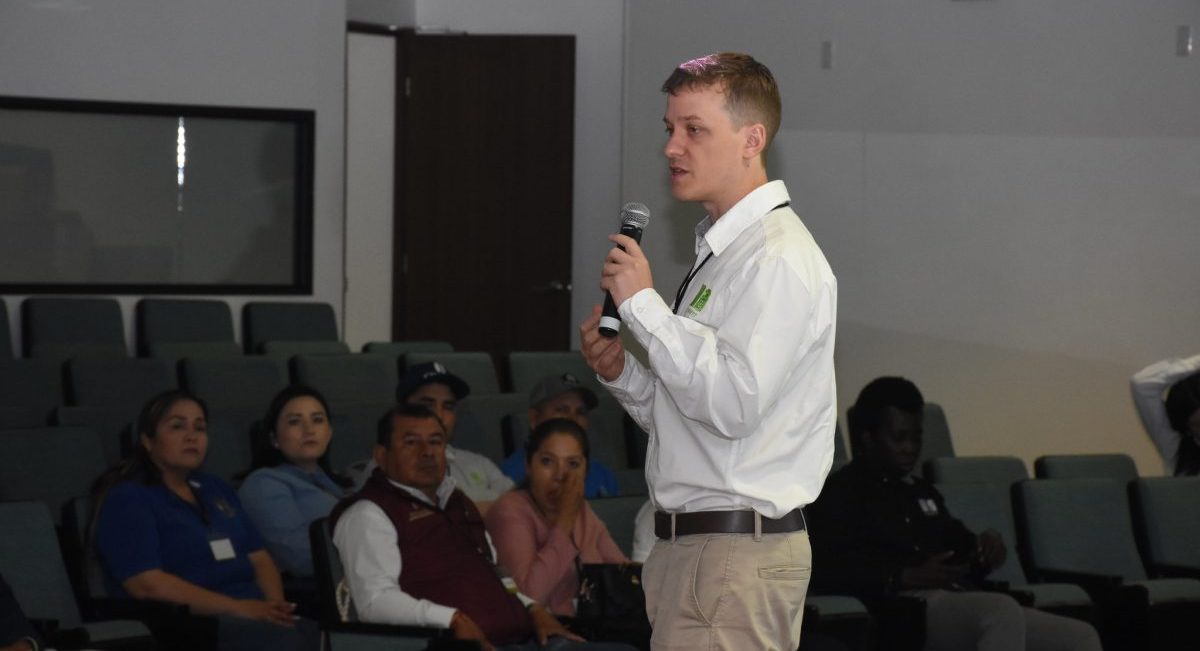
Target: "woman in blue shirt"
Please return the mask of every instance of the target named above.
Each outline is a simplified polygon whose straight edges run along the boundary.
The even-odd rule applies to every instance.
[[[338,500],[345,496],[352,482],[332,472],[329,463],[329,447],[332,436],[328,403],[316,389],[302,385],[293,385],[284,389],[274,397],[256,433],[251,470],[239,489],[239,495],[248,515],[261,534],[271,555],[288,575],[300,578],[312,577],[313,569],[308,530],[311,522],[328,515]]]
[[[280,648],[312,648],[315,630],[308,621],[298,630],[293,605],[284,599],[280,574],[232,489],[219,478],[199,472],[207,451],[207,409],[201,400],[177,389],[153,397],[144,407],[136,423],[139,440],[131,457],[99,480],[94,540],[111,596],[185,604],[194,613],[218,616],[218,636],[221,649]]]

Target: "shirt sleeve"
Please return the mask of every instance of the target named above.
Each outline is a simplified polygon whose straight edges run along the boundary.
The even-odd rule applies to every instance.
[[[110,490],[99,512],[95,534],[96,547],[99,557],[105,568],[117,582],[123,584],[126,580],[143,572],[162,567],[161,544],[158,532],[156,515],[144,492],[131,481],[120,482]]]
[[[652,434],[654,430],[652,411],[656,387],[653,375],[629,352],[625,351],[624,357],[625,363],[621,375],[611,382],[597,375],[597,380],[608,389],[634,421],[646,432]]]
[[[309,576],[313,573],[311,551],[308,534],[309,522],[300,509],[292,490],[284,481],[263,473],[254,473],[248,477],[239,490],[239,495],[246,512],[264,539],[270,542],[270,551],[283,570],[299,576]]]
[[[648,558],[657,538],[654,531],[654,514],[655,510],[652,502],[647,500],[636,515],[632,552],[632,561],[637,562],[644,562]]]
[[[556,587],[573,576],[578,551],[570,538],[555,527],[550,527],[547,539],[542,544],[538,543],[532,510],[523,508],[514,500],[504,500],[493,505],[486,517],[488,531],[496,540],[497,563],[513,577],[522,593],[544,604]]]
[[[1162,456],[1165,470],[1168,475],[1174,474],[1180,445],[1180,434],[1171,427],[1164,402],[1163,393],[1176,382],[1200,370],[1200,354],[1186,359],[1172,358],[1155,363],[1141,370],[1131,378],[1131,389],[1134,404],[1147,434]]]
[[[743,438],[756,431],[763,416],[770,411],[807,342],[818,341],[822,332],[833,327],[834,301],[832,286],[809,287],[789,261],[779,256],[767,256],[746,267],[740,278],[721,294],[727,302],[726,317],[717,329],[674,313],[653,289],[644,289],[620,305],[619,311],[637,339],[647,348],[652,369],[684,417],[696,422],[715,435],[729,439]]]
[[[352,599],[359,617],[363,622],[448,628],[456,609],[413,597],[401,590],[398,582],[402,566],[395,527],[380,508],[371,502],[362,500],[347,509],[338,521],[334,531],[334,543],[342,560]]]

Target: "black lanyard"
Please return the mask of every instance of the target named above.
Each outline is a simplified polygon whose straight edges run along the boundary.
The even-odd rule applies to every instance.
[[[673,313],[677,313],[683,299],[690,283],[704,266],[713,256],[713,252],[710,251],[706,257],[693,269],[687,274],[678,289],[675,298],[673,309]],[[786,201],[773,208],[768,213],[790,205],[790,201]]]

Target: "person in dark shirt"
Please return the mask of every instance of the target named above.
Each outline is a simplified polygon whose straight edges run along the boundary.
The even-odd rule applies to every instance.
[[[822,559],[812,578],[814,592],[856,595],[873,610],[882,607],[887,597],[902,594],[920,597],[926,604],[925,649],[1043,649],[1100,650],[1096,629],[1084,622],[1022,607],[1007,594],[982,591],[986,575],[1005,561],[1007,551],[1000,535],[991,529],[975,534],[947,511],[943,497],[933,485],[911,474],[921,452],[923,396],[913,383],[900,377],[881,377],[864,387],[851,411],[850,430],[855,459],[828,479],[820,497],[809,510],[815,557]]]

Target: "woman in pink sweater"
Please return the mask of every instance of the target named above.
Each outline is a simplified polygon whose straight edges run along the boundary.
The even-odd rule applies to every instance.
[[[577,563],[628,563],[629,559],[623,554],[585,499],[583,490],[589,452],[586,434],[575,422],[564,419],[555,419],[541,423],[533,432],[526,448],[527,480],[517,489],[509,492],[493,503],[486,516],[486,525],[498,552],[498,563],[512,575],[522,593],[546,605],[557,615],[572,616],[575,612],[574,600],[579,586]]]

